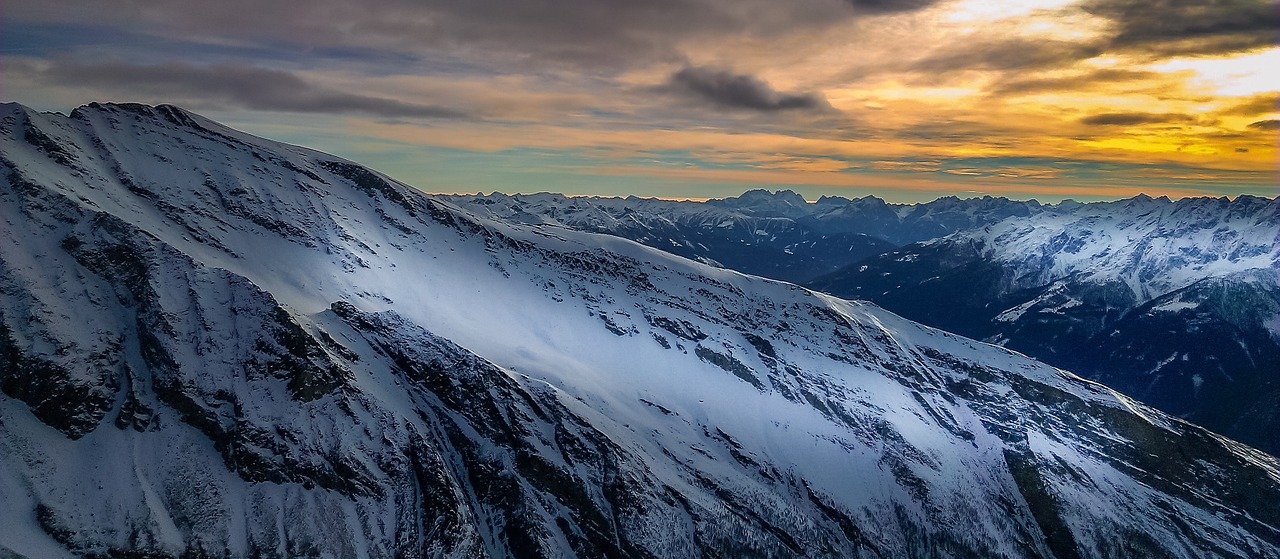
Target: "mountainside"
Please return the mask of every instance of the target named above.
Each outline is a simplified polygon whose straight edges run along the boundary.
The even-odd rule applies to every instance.
[[[335,157],[244,135],[171,106],[89,105],[66,115],[38,114],[10,103],[0,118],[0,555],[143,557],[1280,557],[1280,461],[1145,406],[1109,389],[1008,351],[914,324],[876,307],[697,263],[613,237],[483,218]]]
[[[1155,406],[1274,453],[1280,453],[1280,309],[1280,200],[1243,196],[1235,200],[1202,198],[1173,201],[1140,197],[1120,202],[1050,206],[1033,218],[1013,218],[985,228],[965,231],[879,255],[807,284],[811,287],[846,297],[870,300],[906,317],[971,337],[992,341],[1103,382]]]
[[[913,206],[894,206],[871,196],[854,200],[825,196],[812,205],[791,190],[772,193],[757,189],[730,199],[690,202],[635,198],[570,198],[559,194],[450,196],[445,198],[474,212],[506,221],[563,226],[578,230],[615,235],[688,258],[764,277],[801,283],[835,271],[844,266],[915,241],[929,239],[964,229],[987,225],[1013,215],[1030,215],[1041,210],[1036,202],[1016,202],[1001,198],[961,200],[952,197]]]
[[[1043,205],[989,197],[965,200],[948,197],[924,204],[897,206],[870,196],[853,200],[826,196],[811,205],[794,192],[751,191],[739,197],[702,203],[630,198],[569,198],[558,194],[457,196],[447,198],[478,213],[504,220],[554,225],[624,237],[672,253],[748,273],[799,283],[840,296],[873,301],[912,319],[967,336],[998,343],[1121,389],[1163,410],[1207,426],[1275,454],[1280,449],[1280,309],[1276,275],[1277,202],[1246,196],[1234,201],[1202,199],[1176,202],[1140,197],[1115,203]]]

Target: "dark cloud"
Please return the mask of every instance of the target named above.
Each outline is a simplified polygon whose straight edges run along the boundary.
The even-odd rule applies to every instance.
[[[724,69],[701,67],[686,67],[672,75],[668,86],[670,90],[688,95],[722,108],[745,109],[768,112],[795,109],[827,109],[831,106],[823,96],[813,93],[780,93],[763,81],[753,76],[736,74]]]
[[[919,10],[936,4],[938,0],[848,0],[849,4],[853,6],[859,13],[892,13]]]
[[[1105,113],[1091,116],[1081,119],[1081,123],[1092,126],[1132,126],[1146,124],[1187,123],[1196,122],[1195,118],[1189,115],[1170,113],[1159,114],[1155,113],[1128,112],[1126,113]]]
[[[1098,84],[1104,84],[1133,82],[1160,76],[1157,72],[1119,69],[1104,69],[1066,77],[1015,79],[1002,82],[989,90],[990,95],[1007,96],[1027,95],[1087,89]]]
[[[312,84],[292,73],[271,69],[233,65],[200,66],[181,63],[142,65],[119,62],[85,64],[63,60],[55,62],[37,73],[36,78],[55,85],[95,88],[128,96],[157,98],[178,102],[215,103],[255,110],[313,113],[354,113],[387,118],[462,118],[464,113],[449,108],[426,104],[413,104],[396,100],[337,91]]]
[[[1280,120],[1272,119],[1258,121],[1247,125],[1250,129],[1274,131],[1276,130],[1280,130]]]
[[[1280,2],[1263,0],[1088,0],[1080,6],[1085,12],[1111,20],[1114,29],[1107,42],[1110,50],[1134,49],[1164,56],[1190,54],[1215,54],[1241,51],[1275,45],[1280,27]]]

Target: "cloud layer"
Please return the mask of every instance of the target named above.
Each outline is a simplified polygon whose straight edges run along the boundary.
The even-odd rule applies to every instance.
[[[599,179],[592,166],[663,169],[653,178],[692,177],[757,184],[762,181],[844,187],[861,181],[929,191],[1045,192],[1044,181],[1100,181],[1079,169],[1115,165],[1108,183],[1174,188],[1168,177],[1196,177],[1198,186],[1264,193],[1274,186],[1279,92],[1272,68],[1280,65],[1280,0],[806,0],[798,3],[769,0],[443,0],[147,2],[132,0],[11,0],[0,23],[0,79],[6,98],[61,111],[92,100],[171,102],[210,112],[358,159],[373,156],[404,178],[439,176],[421,163],[424,149],[507,157],[522,164],[571,184]],[[468,171],[481,178],[485,165],[471,165]]]

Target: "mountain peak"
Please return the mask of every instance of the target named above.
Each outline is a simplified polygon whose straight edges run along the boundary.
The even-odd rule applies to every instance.
[[[761,216],[788,217],[798,217],[808,213],[812,210],[804,197],[791,190],[781,190],[774,193],[764,189],[756,189],[745,192],[740,196],[710,201],[710,203],[733,208]]]
[[[778,201],[795,204],[806,204],[807,202],[802,195],[788,189],[780,190],[771,192],[765,189],[752,189],[735,198],[741,201]]]
[[[0,112],[7,114],[30,111],[30,109],[24,105],[16,102],[0,102]]]
[[[615,237],[478,216],[389,181],[372,170],[325,155],[237,133],[210,133],[214,124],[178,109],[100,104],[72,117],[41,115],[51,132],[33,143],[18,126],[0,133],[0,163],[11,179],[0,183],[0,404],[0,556],[254,556],[267,549],[290,555],[397,557],[900,557],[934,550],[954,556],[1056,557],[1192,557],[1206,549],[1242,556],[1277,556],[1280,486],[1276,461],[1023,355],[921,326],[877,307],[694,262]],[[791,222],[721,207],[710,218],[717,228],[758,230]],[[746,200],[795,208],[804,198],[785,193],[745,196]],[[105,118],[103,111],[138,114],[135,120]],[[626,222],[643,230],[663,220]]]

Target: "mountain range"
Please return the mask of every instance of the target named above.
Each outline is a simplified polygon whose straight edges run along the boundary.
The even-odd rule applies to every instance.
[[[740,197],[703,203],[629,199],[568,198],[558,195],[501,195],[452,197],[453,201],[485,215],[612,234],[744,272],[794,282],[842,297],[871,301],[912,320],[1004,346],[1108,384],[1173,414],[1196,422],[1275,454],[1280,452],[1280,216],[1280,201],[1255,197],[1166,199],[1141,196],[1116,202],[1043,204],[987,197],[965,200],[946,198],[919,205],[891,205],[871,196],[853,200],[826,196],[811,205],[794,192],[752,191]]]
[[[35,557],[1280,557],[1280,460],[1022,354],[915,323],[876,306],[702,263],[613,236],[483,215],[334,156],[249,136],[172,106],[90,104],[63,116],[10,104],[0,107],[0,527],[0,556]]]
[[[865,298],[908,317],[967,336],[991,341],[1100,381],[1167,411],[1277,454],[1280,449],[1280,200],[1244,196],[1234,199],[1193,198],[1176,201],[1139,197],[1118,202],[1052,207],[1033,217],[1014,218],[881,254],[810,282],[809,286],[846,297]]]
[[[858,261],[910,243],[931,239],[957,231],[987,225],[1011,216],[1035,214],[1041,207],[1037,202],[1018,202],[992,197],[969,200],[947,197],[921,205],[890,205],[872,196],[854,200],[825,196],[812,205],[795,192],[754,190],[733,198],[695,202],[636,198],[567,197],[561,194],[448,196],[444,198],[480,214],[511,222],[561,226],[578,230],[615,235],[705,263],[794,283],[804,283]]]

